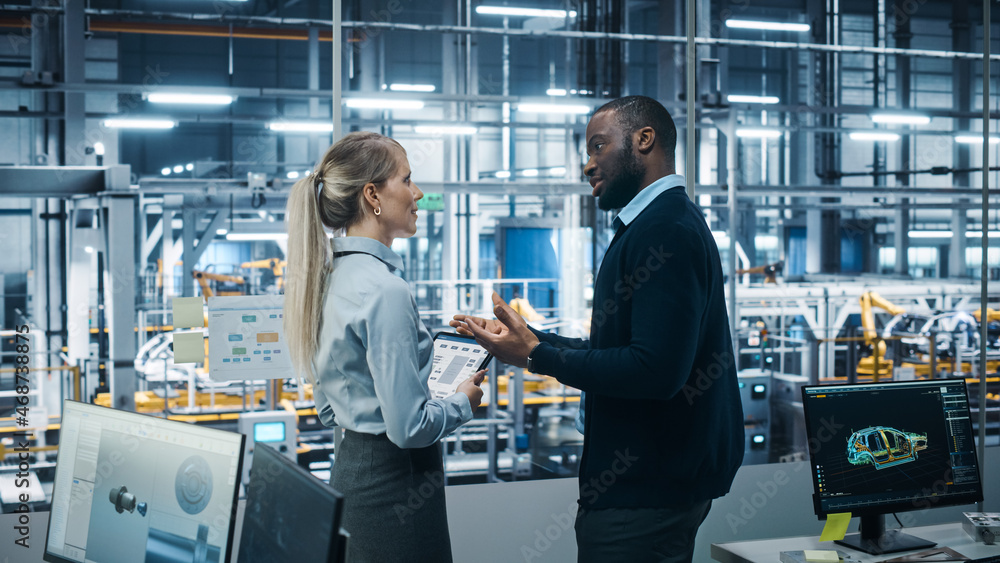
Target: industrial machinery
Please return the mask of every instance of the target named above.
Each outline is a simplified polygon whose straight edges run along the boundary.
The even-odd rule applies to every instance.
[[[247,437],[245,445],[245,456],[243,466],[243,484],[249,483],[253,454],[257,443],[265,443],[274,448],[277,452],[293,461],[297,461],[297,424],[298,418],[295,410],[276,410],[244,412],[239,414],[237,425],[238,431]]]
[[[991,308],[987,308],[987,322],[1000,322],[1000,310],[993,309]],[[982,307],[972,312],[973,317],[979,322],[982,322]]]
[[[987,326],[987,344],[988,348],[996,349],[1000,348],[1000,310],[987,308],[987,314],[986,318]],[[982,315],[981,309],[978,309],[971,314],[982,324],[981,314]]]
[[[967,512],[963,512],[965,519],[963,522],[963,528],[967,534],[977,542],[982,542],[988,545],[993,545],[997,536],[1000,536],[1000,513]]]
[[[283,281],[284,271],[287,265],[287,261],[276,258],[267,259],[245,262],[241,264],[241,268],[246,269],[254,269],[252,268],[264,269],[269,272],[272,278],[264,280],[260,285],[263,287],[274,286],[276,292],[280,292],[283,288]]]
[[[509,306],[516,312],[529,322],[535,322],[544,321],[547,319],[537,312],[525,298],[520,297],[516,297],[509,302]]]
[[[962,311],[953,311],[936,315],[929,318],[919,330],[919,334],[929,336],[934,333],[936,340],[936,352],[941,359],[952,359],[960,356],[966,358],[978,353],[979,345],[979,331],[978,322],[972,314]],[[925,340],[921,351],[927,351],[927,344]]]
[[[745,442],[745,450],[744,457],[745,463],[759,464],[768,462],[770,446],[770,384],[772,375],[770,371],[761,369],[746,369],[738,372],[738,384],[744,416]]]
[[[906,313],[895,316],[886,323],[882,331],[882,339],[899,338],[903,346],[901,353],[903,357],[915,356],[922,350],[926,351],[927,341],[924,337],[914,336],[920,332],[931,316],[927,314],[917,314]]]
[[[222,274],[197,270],[193,270],[192,275],[198,282],[201,288],[202,294],[206,301],[210,297],[215,295],[226,296],[243,295],[244,292],[241,287],[246,282],[242,276]],[[211,282],[216,282],[216,289],[213,291]]]
[[[871,347],[871,355],[861,358],[858,363],[857,371],[859,375],[876,375],[881,378],[892,374],[893,360],[885,358],[886,350],[885,341],[880,337],[875,325],[873,307],[878,307],[896,316],[905,314],[905,310],[885,299],[873,291],[866,291],[859,298],[861,309],[861,319],[865,345]],[[876,363],[879,367],[876,374]]]
[[[768,283],[777,284],[777,275],[781,273],[784,265],[782,261],[779,261],[774,263],[745,269],[736,269],[736,275],[753,274],[761,274],[765,276],[764,283]]]

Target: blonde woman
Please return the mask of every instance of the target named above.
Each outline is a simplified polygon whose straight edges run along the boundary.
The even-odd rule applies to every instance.
[[[317,411],[323,424],[343,426],[346,435],[336,455],[330,484],[345,496],[343,527],[350,533],[349,558],[356,562],[452,561],[443,485],[442,455],[439,440],[471,419],[482,398],[482,371],[460,385],[455,395],[439,400],[430,399],[427,382],[432,366],[432,338],[418,317],[417,307],[406,282],[399,277],[404,263],[390,248],[394,239],[416,234],[417,202],[424,195],[412,180],[405,151],[395,140],[375,133],[355,131],[331,146],[312,175],[294,184],[288,201],[288,260],[284,324],[293,362],[311,380]],[[408,503],[413,491],[421,491],[419,507]],[[347,236],[327,237],[327,230]]]

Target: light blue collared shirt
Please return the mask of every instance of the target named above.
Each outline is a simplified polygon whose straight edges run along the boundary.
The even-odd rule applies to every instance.
[[[653,182],[637,194],[618,214],[617,219],[628,225],[657,197],[665,191],[678,187],[683,187],[685,184],[684,176],[673,174],[661,178]]]
[[[428,384],[433,362],[432,337],[420,319],[415,301],[406,282],[395,274],[403,269],[402,259],[379,241],[365,237],[335,237],[332,241],[334,256],[332,270],[327,279],[319,344],[314,360],[317,383],[314,389],[314,397],[320,420],[327,426],[337,424],[349,430],[371,434],[386,433],[390,441],[402,448],[418,448],[433,444],[472,418],[473,413],[467,395],[459,393],[437,400],[431,399]]]
[[[619,213],[614,222],[617,228],[619,221],[627,226],[657,197],[667,190],[685,186],[685,179],[682,175],[672,174],[663,177],[655,181],[639,192]],[[584,409],[585,393],[581,392],[580,404],[575,423],[577,429],[580,433],[584,433]]]

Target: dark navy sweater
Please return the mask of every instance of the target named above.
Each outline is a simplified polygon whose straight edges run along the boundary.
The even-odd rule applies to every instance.
[[[742,461],[744,448],[743,420],[718,248],[701,212],[680,187],[661,193],[627,226],[619,230],[606,253],[595,284],[590,341],[536,332],[542,342],[533,355],[535,371],[556,377],[561,382],[585,391],[585,442],[580,471],[580,505],[585,509],[655,507],[677,507],[726,495]]]

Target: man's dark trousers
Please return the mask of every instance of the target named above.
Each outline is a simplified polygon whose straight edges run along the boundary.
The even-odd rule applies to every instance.
[[[699,527],[708,514],[711,504],[710,500],[679,508],[644,508],[579,510],[575,524],[578,548],[578,563],[653,563],[688,563],[692,561],[696,535]]]

